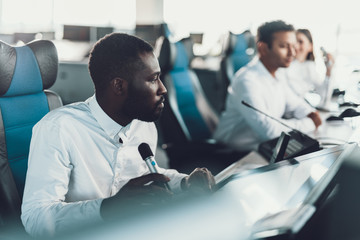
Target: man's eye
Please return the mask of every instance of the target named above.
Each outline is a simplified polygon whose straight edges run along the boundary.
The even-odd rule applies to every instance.
[[[160,76],[158,75],[157,75],[150,81],[153,82],[157,82],[155,81],[160,80]]]

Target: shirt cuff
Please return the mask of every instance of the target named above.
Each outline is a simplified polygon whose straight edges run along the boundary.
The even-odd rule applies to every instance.
[[[303,132],[307,132],[314,131],[316,128],[314,123],[312,119],[308,118],[304,118],[303,121],[303,128],[305,129],[301,129]]]
[[[312,112],[314,112],[317,110],[315,109],[309,105],[308,104],[304,104],[305,105],[301,108],[298,108],[294,113],[294,117],[298,119],[302,119],[306,117],[308,117],[306,116]]]

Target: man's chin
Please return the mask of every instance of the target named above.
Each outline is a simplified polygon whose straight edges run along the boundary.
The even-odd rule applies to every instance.
[[[152,122],[156,121],[160,118],[161,114],[162,111],[155,113],[151,115],[146,116],[142,116],[137,119],[145,122]]]
[[[286,62],[283,67],[286,68],[290,66],[292,61],[288,61],[290,62]]]

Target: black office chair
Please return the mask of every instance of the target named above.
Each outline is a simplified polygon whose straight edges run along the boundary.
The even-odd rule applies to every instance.
[[[50,88],[54,83],[56,79],[58,66],[58,60],[57,51],[53,43],[47,40],[41,40],[32,42],[20,47],[14,47],[0,41],[0,228],[6,226],[10,223],[20,224],[20,214],[21,204],[27,168],[28,155],[33,126],[47,113],[53,109],[62,106],[62,102],[59,96],[55,93],[44,89]]]
[[[223,48],[223,56],[220,65],[223,82],[225,86],[223,89],[226,91],[229,84],[231,83],[233,77],[238,70],[249,62],[256,56],[257,52],[255,37],[249,30],[247,30],[240,34],[236,34],[229,32]],[[226,98],[226,93],[225,91],[224,97]]]
[[[163,114],[159,121],[160,132],[164,142],[164,148],[169,158],[169,164],[171,168],[174,168],[182,172],[188,173],[196,167],[206,166],[215,174],[246,154],[245,153],[236,151],[216,142],[212,139],[212,135],[218,123],[218,116],[209,103],[206,98],[198,78],[194,71],[189,66],[192,57],[191,38],[186,38],[174,43],[167,38],[162,38],[162,42],[159,57],[159,61],[162,72],[161,78],[168,91],[167,98]]]

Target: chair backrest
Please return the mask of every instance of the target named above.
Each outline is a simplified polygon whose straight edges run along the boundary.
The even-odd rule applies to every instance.
[[[190,67],[191,58],[193,57],[191,39],[186,38],[176,42],[171,42],[167,37],[163,38],[159,55],[159,61],[162,72],[162,80],[167,88],[168,92],[167,98],[168,102],[165,106],[164,113],[160,119],[160,123],[162,130],[165,142],[172,142],[183,143],[189,141],[200,141],[210,139],[215,128],[218,122],[218,116],[206,98],[198,78],[194,71]]]
[[[242,67],[246,65],[257,53],[256,46],[255,36],[252,35],[250,31],[247,30],[240,34],[236,34],[229,32],[227,40],[224,47],[224,55],[221,62],[221,68],[226,82],[231,83],[232,78],[236,72],[238,70]]]
[[[50,88],[54,83],[56,79],[58,66],[58,60],[57,51],[53,43],[47,40],[38,40],[19,47],[14,47],[0,41],[0,179],[0,224],[2,218],[15,214],[19,216],[21,203],[25,181],[29,149],[32,132],[32,128],[46,113],[55,108],[62,106],[62,102],[59,96],[55,93],[50,91],[44,90]]]

